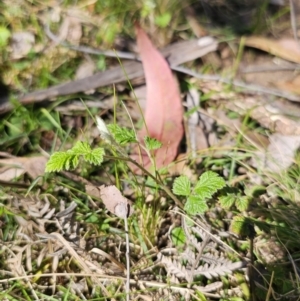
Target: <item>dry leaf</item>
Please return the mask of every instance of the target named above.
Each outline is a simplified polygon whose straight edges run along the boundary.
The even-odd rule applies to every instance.
[[[257,37],[254,36],[246,38],[245,43],[246,46],[253,47],[267,52],[271,54],[296,63],[300,63],[300,48],[299,44],[296,40],[292,39],[284,39],[278,40],[270,39],[262,37]]]
[[[58,31],[56,39],[54,43],[55,44],[57,44],[62,42],[66,40],[70,43],[74,45],[78,45],[82,36],[82,29],[81,20],[79,16],[74,15],[74,12],[71,10],[69,10],[66,15],[62,22]]]
[[[226,108],[234,111],[240,114],[248,114],[263,126],[275,132],[277,132],[283,135],[300,135],[300,123],[299,119],[300,115],[300,111],[299,106],[288,102],[284,102],[280,100],[274,100],[270,101],[264,97],[244,97],[240,99],[235,99],[231,101],[226,103]]]
[[[206,32],[205,26],[202,26],[199,21],[200,21],[198,16],[196,12],[192,6],[187,6],[185,9],[185,14],[188,22],[195,36],[199,38],[207,35],[207,30]]]
[[[74,45],[78,45],[82,36],[82,28],[80,20],[78,17],[75,17],[67,16],[69,24],[68,28],[67,41]]]
[[[61,18],[61,16],[62,8],[59,6],[54,6],[51,11],[47,14],[47,17],[51,22],[56,23],[60,22]]]
[[[84,60],[78,67],[76,71],[75,77],[76,81],[78,79],[80,79],[93,75],[94,71],[95,71],[96,67],[94,63],[91,59],[87,59],[89,60]]]
[[[183,115],[183,110],[180,97],[179,87],[166,60],[161,54],[153,45],[143,30],[137,26],[137,40],[145,75],[147,90],[147,100],[145,114],[145,121],[148,128],[144,127],[139,133],[139,137],[141,142],[148,133],[150,137],[155,138],[161,142],[163,146],[155,152],[155,158],[157,169],[167,165],[173,161],[177,154],[178,147],[183,135],[183,127],[182,123]],[[142,164],[148,169],[152,166],[150,160],[145,152],[142,152]],[[132,155],[132,159],[139,160],[139,156],[137,153]]]
[[[166,59],[167,57],[170,66],[177,66],[189,61],[191,61],[204,56],[209,53],[217,50],[218,44],[217,40],[210,36],[206,36],[196,40],[190,40],[182,41],[172,44],[171,44],[163,49],[162,53]]]
[[[0,165],[3,165],[0,169],[0,180],[10,181],[17,177],[21,176],[22,174],[26,173],[33,179],[44,174],[47,160],[44,156],[37,156],[35,157],[19,157],[4,159],[0,159]]]
[[[198,150],[202,150],[207,148],[208,147],[208,143],[207,138],[203,130],[200,126],[200,115],[197,110],[190,115],[189,115],[187,123],[188,127],[189,138],[190,146],[193,157],[194,158],[196,158],[196,153]],[[186,102],[188,111],[192,110],[198,107],[199,107],[200,98],[200,94],[198,90],[196,89],[191,89],[188,94]]]
[[[94,186],[90,185],[86,185],[85,188],[86,188],[86,192],[90,195],[99,198],[101,198],[106,208],[112,213],[121,218],[126,218],[132,214],[133,213],[133,209],[129,200],[123,196],[119,190],[115,185],[107,186],[106,187],[103,185],[99,187]]]
[[[12,45],[11,43],[12,51],[12,59],[19,59],[24,57],[29,53],[33,46],[35,42],[35,38],[33,34],[29,32],[16,32],[18,33],[13,33],[11,40],[12,40]]]
[[[193,167],[190,166],[188,158],[189,158],[188,154],[182,154],[179,154],[175,161],[171,163],[168,167],[168,171],[170,175],[174,176],[183,175],[187,176],[191,181],[197,181],[197,179],[198,175],[196,175],[194,170]]]
[[[294,161],[294,156],[295,152],[300,146],[300,136],[295,135],[291,135],[287,136],[276,133],[269,137],[270,143],[266,151],[260,151],[256,152],[256,157],[253,157],[253,166],[264,168],[272,172],[280,172],[289,167]]]
[[[294,93],[300,95],[300,76],[296,76],[293,80],[289,81],[282,81],[275,83],[276,86],[281,89],[286,91]]]
[[[77,80],[85,78],[93,75],[96,68],[95,64],[89,57],[88,59],[83,61],[78,67],[76,71],[75,78],[75,80]],[[85,91],[85,94],[91,94],[95,92],[95,89],[92,89]]]

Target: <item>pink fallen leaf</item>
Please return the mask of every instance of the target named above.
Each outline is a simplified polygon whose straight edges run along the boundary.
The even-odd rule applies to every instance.
[[[138,26],[136,26],[137,38],[138,47],[144,70],[147,88],[145,116],[146,127],[141,130],[138,135],[142,142],[145,136],[149,136],[158,140],[164,145],[161,148],[155,151],[155,160],[157,168],[164,167],[173,161],[177,155],[178,147],[183,135],[183,127],[182,123],[183,117],[183,111],[178,84],[172,73],[167,61],[162,55],[154,46],[143,30]],[[141,163],[148,170],[151,166],[151,161],[143,150],[140,157],[136,151],[131,157]],[[138,159],[141,157],[142,162]]]
[[[107,186],[101,185],[103,186],[98,187],[90,185],[86,185],[86,192],[90,195],[99,198],[101,198],[107,210],[119,217],[122,218],[126,218],[132,214],[133,213],[133,209],[129,200],[122,195],[120,191],[117,187],[113,185]]]

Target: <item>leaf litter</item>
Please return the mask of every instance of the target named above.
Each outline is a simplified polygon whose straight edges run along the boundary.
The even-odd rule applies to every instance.
[[[11,181],[17,178],[26,173],[33,179],[35,179],[39,176],[43,176],[45,172],[45,169],[48,158],[40,155],[39,156],[25,157],[16,157],[12,158],[0,159],[0,180]]]
[[[92,185],[86,185],[86,192],[90,195],[101,199],[103,202],[105,206],[110,212],[123,219],[133,214],[132,202],[128,201],[125,197],[124,198],[120,191],[116,186],[112,185],[105,187],[104,185],[100,187],[90,186]]]
[[[218,92],[213,95],[210,100],[210,105],[214,105],[219,106],[217,110],[212,109],[209,105],[202,104],[197,115],[202,115],[209,116],[211,120],[207,121],[203,121],[204,125],[201,132],[203,134],[204,128],[208,128],[215,135],[215,139],[211,139],[210,146],[227,147],[232,149],[234,137],[229,137],[230,139],[223,139],[219,132],[214,132],[215,127],[223,127],[232,129],[230,134],[236,135],[239,131],[247,136],[247,134],[242,127],[240,122],[233,125],[227,115],[223,112],[224,108],[237,112],[240,116],[249,115],[266,129],[275,133],[264,136],[270,140],[270,144],[267,148],[268,155],[263,161],[267,163],[263,168],[269,171],[280,172],[288,167],[293,162],[295,151],[299,148],[298,127],[298,119],[282,112],[286,104],[282,105],[282,101],[272,99],[268,97],[253,96],[246,93],[242,93],[238,94],[234,92],[228,93],[224,92],[224,88],[219,83],[211,85],[209,82],[203,82],[197,87],[201,86],[203,93],[208,93],[214,90]],[[222,247],[214,242],[219,237],[205,236],[202,231],[202,228],[211,231],[210,227],[198,227],[185,228],[186,235],[189,239],[187,245],[186,251],[182,254],[174,252],[172,257],[170,251],[167,250],[160,253],[156,253],[163,264],[167,273],[172,274],[172,279],[173,283],[180,283],[184,278],[186,282],[190,282],[194,276],[203,275],[208,278],[213,277],[218,277],[228,272],[228,274],[245,263],[234,263],[227,260],[224,255]],[[106,282],[110,273],[103,269],[105,260],[101,261],[101,256],[95,260],[89,254],[82,252],[82,249],[65,238],[65,231],[63,224],[68,228],[72,228],[69,223],[60,220],[66,211],[74,213],[75,207],[71,206],[70,210],[67,209],[57,210],[53,204],[42,199],[42,205],[37,206],[33,200],[26,199],[22,200],[18,199],[17,202],[23,204],[27,203],[31,206],[30,209],[25,209],[27,215],[31,217],[39,227],[40,233],[46,231],[41,237],[47,241],[40,254],[42,254],[38,261],[40,263],[44,262],[49,248],[48,244],[53,247],[50,253],[53,257],[52,270],[63,268],[60,264],[59,256],[63,256],[65,251],[70,254],[80,263],[80,268],[86,272],[106,274]],[[31,271],[32,267],[30,261],[32,257],[36,256],[36,250],[32,253],[20,243],[20,246],[15,247],[15,256],[9,268],[13,270],[13,264],[17,263],[18,268],[13,273],[20,275],[25,275],[21,267],[24,260],[23,253],[27,256],[26,272]],[[163,118],[159,118],[166,110],[157,110],[163,106],[161,102],[153,106],[149,114],[148,122],[150,120],[150,129],[153,125],[153,116],[158,119],[155,123],[154,132],[159,137],[165,138],[160,131],[156,131],[156,127],[166,120]],[[214,282],[215,286],[208,285],[200,287],[202,292],[214,292],[214,296],[221,298],[222,293],[220,291],[223,283]],[[75,279],[75,285],[71,286],[84,300],[85,288],[88,284],[83,280]],[[265,50],[277,56],[282,56],[280,47],[276,44],[271,44],[272,50],[266,48],[267,42],[259,40],[262,45],[256,47]],[[177,291],[187,298],[190,298],[194,288],[191,289],[181,288],[175,285],[170,287],[173,293]],[[36,225],[23,219],[17,218],[22,226],[27,227],[28,233],[36,229]],[[46,223],[56,222],[58,230],[55,233],[51,232],[47,232]],[[116,254],[120,254],[125,249],[115,247],[113,250],[108,248],[109,252]],[[292,57],[294,52],[284,48],[287,53],[286,56]],[[58,279],[52,278],[53,293]],[[289,109],[294,115],[298,113],[297,105],[293,109]],[[145,282],[141,279],[143,285],[155,286],[155,284],[150,282]],[[205,148],[201,146],[195,148],[193,145],[194,153]],[[74,41],[75,45],[80,39],[80,35],[78,30],[77,37]],[[111,212],[115,213],[115,204],[111,204]],[[115,237],[111,240],[122,245],[122,239],[116,242]],[[207,150],[207,154],[210,155],[215,151]],[[194,250],[199,250],[199,258],[195,258],[197,251]],[[189,261],[187,265],[181,265],[185,260]],[[161,156],[163,164],[166,159]],[[38,219],[46,221],[47,222],[39,222]],[[76,90],[69,89],[69,93]],[[159,93],[154,90],[153,95]],[[276,161],[277,167],[272,165]],[[46,227],[45,231],[40,223]],[[56,90],[55,95],[60,95]],[[143,274],[138,276],[143,279]],[[25,234],[21,231],[23,235],[27,235],[27,230]],[[97,283],[101,286],[97,280],[93,278]],[[181,108],[181,119],[183,112]],[[167,136],[166,141],[171,138]],[[123,207],[122,215],[125,212]],[[222,117],[220,111],[224,113]],[[108,205],[110,200],[106,200]],[[84,90],[81,86],[80,91]],[[178,146],[179,142],[174,143]],[[75,238],[79,236],[74,234]],[[135,261],[136,257],[131,260]],[[147,104],[149,97],[147,96]],[[174,160],[174,156],[170,161]]]

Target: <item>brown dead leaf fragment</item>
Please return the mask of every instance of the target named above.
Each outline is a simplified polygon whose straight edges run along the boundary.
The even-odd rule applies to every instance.
[[[46,163],[48,159],[43,156],[35,156],[33,157],[20,157],[0,159],[0,180],[10,181],[26,173],[33,179],[44,174]]]
[[[298,74],[293,80],[287,81],[280,81],[274,84],[277,86],[277,87],[283,90],[294,93],[300,95],[300,77]]]
[[[299,148],[300,144],[300,135],[283,135],[278,133],[274,133],[269,138],[270,143],[266,150],[261,150],[257,151],[254,157],[252,158],[252,162],[254,166],[262,168],[272,172],[278,173],[284,170],[290,166],[294,161],[295,151]]]
[[[29,53],[33,46],[35,42],[35,38],[33,34],[29,32],[15,32],[17,33],[13,33],[11,40],[12,55],[12,59],[20,59],[24,57]]]
[[[189,142],[188,147],[189,147],[192,154],[193,158],[196,158],[198,156],[196,154],[198,150],[202,150],[207,148],[208,147],[208,143],[207,138],[203,130],[200,126],[200,114],[196,111],[195,111],[187,117],[188,138]],[[199,105],[200,99],[200,94],[198,90],[194,88],[190,89],[186,99],[186,104],[188,112],[189,111],[195,110]]]
[[[138,26],[136,27],[137,37],[137,41],[144,70],[147,89],[147,99],[145,113],[145,119],[146,125],[138,134],[141,142],[148,135],[153,138],[155,138],[161,142],[163,146],[155,152],[155,157],[156,167],[160,168],[167,165],[173,161],[177,154],[178,147],[183,135],[183,127],[182,123],[183,117],[183,110],[181,102],[180,94],[178,85],[166,60],[161,54],[153,45],[143,30]],[[151,167],[151,163],[145,152],[142,152],[142,163],[147,170]],[[139,161],[139,157],[137,153],[132,155],[132,158]]]
[[[298,42],[293,39],[286,39],[276,40],[262,37],[258,37],[252,36],[253,37],[248,37],[245,41],[245,45],[247,46],[256,48],[267,52],[278,57],[280,57],[289,61],[297,63],[300,63],[300,47]]]
[[[226,108],[236,112],[240,114],[248,114],[263,126],[273,131],[283,135],[300,135],[300,111],[299,106],[288,102],[283,102],[280,100],[275,100],[269,101],[268,99],[261,97],[244,97],[241,99],[237,99],[226,103]]]
[[[121,218],[125,218],[133,213],[133,209],[131,205],[131,202],[124,197],[121,193],[119,189],[114,185],[106,186],[106,187],[103,185],[99,187],[94,186],[90,185],[86,185],[85,187],[88,194],[97,198],[101,198],[107,210],[119,217]]]

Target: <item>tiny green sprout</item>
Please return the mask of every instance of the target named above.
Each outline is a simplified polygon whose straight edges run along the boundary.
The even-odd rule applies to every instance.
[[[159,26],[161,28],[166,28],[169,24],[172,18],[172,17],[171,13],[167,12],[165,13],[164,13],[155,17],[155,24]]]
[[[171,233],[171,237],[172,241],[175,246],[180,246],[184,245],[186,241],[186,237],[184,231],[181,227],[177,227],[173,229]]]

